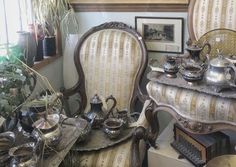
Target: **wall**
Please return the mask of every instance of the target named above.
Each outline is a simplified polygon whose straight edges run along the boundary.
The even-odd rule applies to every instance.
[[[187,21],[187,13],[183,12],[77,12],[77,17],[79,21],[79,26],[80,34],[82,34],[92,27],[101,24],[105,22],[114,21],[124,22],[125,23],[133,27],[135,27],[135,16],[139,16],[158,17],[180,17],[184,18],[184,39],[185,43],[187,38],[188,40]],[[171,116],[167,113],[159,113],[160,119],[159,118],[160,122],[161,129],[167,125],[171,118]],[[164,56],[162,56],[167,54],[162,54],[154,52],[149,52],[148,54],[149,58],[153,58],[164,61],[163,60]],[[145,79],[142,84],[143,89],[145,89],[145,85],[148,81]],[[147,68],[146,73],[148,72],[149,68]]]
[[[38,70],[39,73],[44,76],[47,77],[48,80],[51,85],[56,91],[60,90],[60,89],[63,85],[62,67],[62,57],[60,57],[53,62],[42,68],[43,69]],[[33,94],[41,92],[43,89],[47,89],[46,88],[39,76],[37,76],[37,84]]]

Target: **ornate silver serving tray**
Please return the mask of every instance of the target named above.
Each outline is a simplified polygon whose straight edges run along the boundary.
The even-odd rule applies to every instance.
[[[72,149],[72,150],[77,151],[94,151],[106,148],[112,146],[113,146],[121,142],[126,140],[131,137],[135,128],[127,128],[123,130],[118,138],[112,139],[111,139],[100,129],[95,129],[91,130],[91,132],[87,139],[84,141],[74,145]]]
[[[169,78],[164,75],[163,74],[163,73],[152,71],[148,73],[147,78],[151,81],[157,82],[163,84],[180,87],[180,88],[184,88],[197,91],[201,93],[205,93],[213,95],[218,96],[225,98],[232,98],[236,99],[236,91],[229,90],[225,90],[222,92],[216,92],[213,87],[206,85],[205,81],[204,80],[200,81],[197,85],[190,85],[181,77],[179,73],[178,73],[176,78]]]

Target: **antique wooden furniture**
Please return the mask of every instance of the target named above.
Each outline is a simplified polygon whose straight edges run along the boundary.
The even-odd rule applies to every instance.
[[[171,146],[185,158],[189,160],[195,166],[196,166],[200,167],[205,165],[208,161],[217,156],[218,156],[231,153],[230,152],[230,143],[229,136],[228,136],[222,132],[217,132],[209,134],[203,135],[196,135],[188,132],[178,124],[174,124],[174,139],[175,139],[171,144]]]
[[[207,41],[211,45],[211,49],[210,56],[213,57],[218,54],[217,50],[219,49],[223,55],[235,55],[236,52],[234,48],[236,47],[236,4],[234,1],[216,0],[218,1],[212,0],[191,0],[189,5],[188,14],[188,27],[190,39],[193,41],[197,40],[199,45],[203,45]],[[204,49],[203,55],[207,53]]]
[[[156,106],[156,110],[163,110],[168,112],[173,115],[180,124],[191,132],[194,133],[202,133],[200,134],[209,133],[224,129],[236,129],[236,120],[235,105],[236,95],[234,91],[215,92],[211,87],[206,85],[202,83],[198,85],[188,85],[180,76],[174,79],[170,79],[162,75],[157,76],[156,72],[154,72],[149,74],[150,81],[147,86],[149,97],[155,101]]]
[[[134,111],[137,100],[145,101],[145,97],[142,93],[139,84],[147,64],[147,53],[146,48],[141,36],[133,29],[125,24],[118,22],[110,22],[92,28],[83,35],[75,48],[74,61],[79,77],[79,79],[76,85],[70,89],[64,91],[64,96],[67,97],[76,93],[80,93],[80,101],[78,114],[89,110],[89,99],[96,94],[105,97],[112,95],[117,99],[117,107],[119,110],[127,108],[130,113]],[[106,166],[110,167],[114,166],[118,167],[129,166],[132,161],[132,166],[140,166],[145,152],[145,146],[143,143],[139,145],[139,140],[144,137],[139,131],[145,131],[144,127],[147,127],[147,122],[144,115],[145,109],[149,104],[148,99],[144,104],[144,108],[142,111],[138,120],[134,125],[138,125],[143,126],[135,134],[132,140],[125,141],[117,145],[96,151],[78,152],[77,156],[79,159],[81,166]],[[138,156],[139,148],[140,147],[142,155]]]
[[[204,80],[197,85],[188,85],[178,73],[176,78],[169,78],[162,74],[157,72],[152,72],[148,74],[150,81],[147,85],[148,96],[152,99],[153,107],[152,115],[160,111],[164,111],[170,113],[184,129],[192,133],[199,134],[206,134],[225,129],[236,130],[236,94],[235,90],[224,91],[219,93],[214,91],[210,86],[207,86]],[[223,30],[217,33],[225,32],[223,31],[229,29],[230,33],[236,29],[235,12],[236,14],[236,3],[233,1],[227,1],[221,0],[217,1],[211,0],[191,0],[190,2],[188,20],[188,27],[191,40],[200,40],[202,35],[220,28]],[[233,49],[236,47],[228,48],[226,40],[228,36],[224,36],[226,39],[221,37],[218,40],[216,35],[214,39],[219,41],[223,40],[222,44],[224,49],[227,50],[226,53],[230,53],[229,49]]]
[[[191,0],[189,5],[188,16],[188,26],[190,37],[193,40],[197,40],[203,35],[208,32],[212,30],[221,28],[222,29],[227,29],[236,30],[236,5],[235,1],[217,0]]]
[[[234,91],[220,93],[216,93],[206,86],[190,86],[186,84],[186,82],[177,77],[177,78],[171,80],[162,76],[160,77],[155,74],[156,78],[150,75],[151,81],[148,83],[147,88],[149,96],[155,102],[156,108],[155,110],[162,110],[167,111],[172,114],[183,127],[194,133],[208,133],[226,128],[235,129],[236,122],[235,103],[236,96]],[[232,1],[227,1],[221,0],[217,1],[211,0],[191,0],[190,2],[188,14],[188,27],[191,39],[192,40],[196,40],[200,39],[202,35],[215,29],[224,28],[234,30],[236,29],[235,12],[236,14],[236,3]],[[224,45],[228,45],[226,44],[222,43]]]

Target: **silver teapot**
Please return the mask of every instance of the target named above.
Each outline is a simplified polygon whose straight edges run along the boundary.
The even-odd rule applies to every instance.
[[[205,62],[206,61],[201,60],[200,55],[200,54],[204,49],[206,46],[208,49],[206,54],[209,54],[211,50],[211,45],[209,43],[205,43],[202,47],[199,47],[199,46],[195,44],[189,45],[186,49],[189,53],[189,58],[191,59],[192,63],[196,63],[201,65],[201,64]]]
[[[208,59],[208,68],[205,74],[205,79],[207,84],[213,86],[213,87],[216,92],[220,92],[222,90],[226,88],[229,88],[236,87],[235,83],[236,77],[236,68],[233,63],[232,63],[225,58],[224,57],[223,55],[219,54],[217,54],[219,55],[215,58],[209,61],[209,57],[207,55]]]
[[[113,104],[110,109],[106,112],[102,110],[103,103],[99,96],[96,93],[95,96],[91,98],[90,102],[91,106],[90,111],[84,114],[84,118],[92,125],[92,128],[100,128],[100,127],[104,121],[108,118],[110,114],[113,110],[115,107],[117,103],[115,98],[111,95],[105,99],[106,104],[109,100],[112,100],[113,102]]]
[[[32,133],[32,135],[36,140],[40,139],[48,146],[52,148],[57,146],[59,143],[61,139],[62,134],[61,127],[59,124],[60,116],[57,114],[53,114],[47,115],[46,113],[46,115],[35,122],[34,121],[33,127],[35,127],[35,129]]]

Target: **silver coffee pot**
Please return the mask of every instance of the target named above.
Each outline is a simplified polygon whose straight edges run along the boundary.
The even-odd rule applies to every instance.
[[[209,56],[207,56],[208,58],[208,68],[205,74],[205,79],[207,84],[213,86],[213,87],[216,92],[220,92],[222,89],[236,87],[235,83],[236,77],[236,68],[233,63],[232,63],[225,58],[224,57],[224,56],[219,53],[217,57],[212,59],[213,60],[209,60]]]

